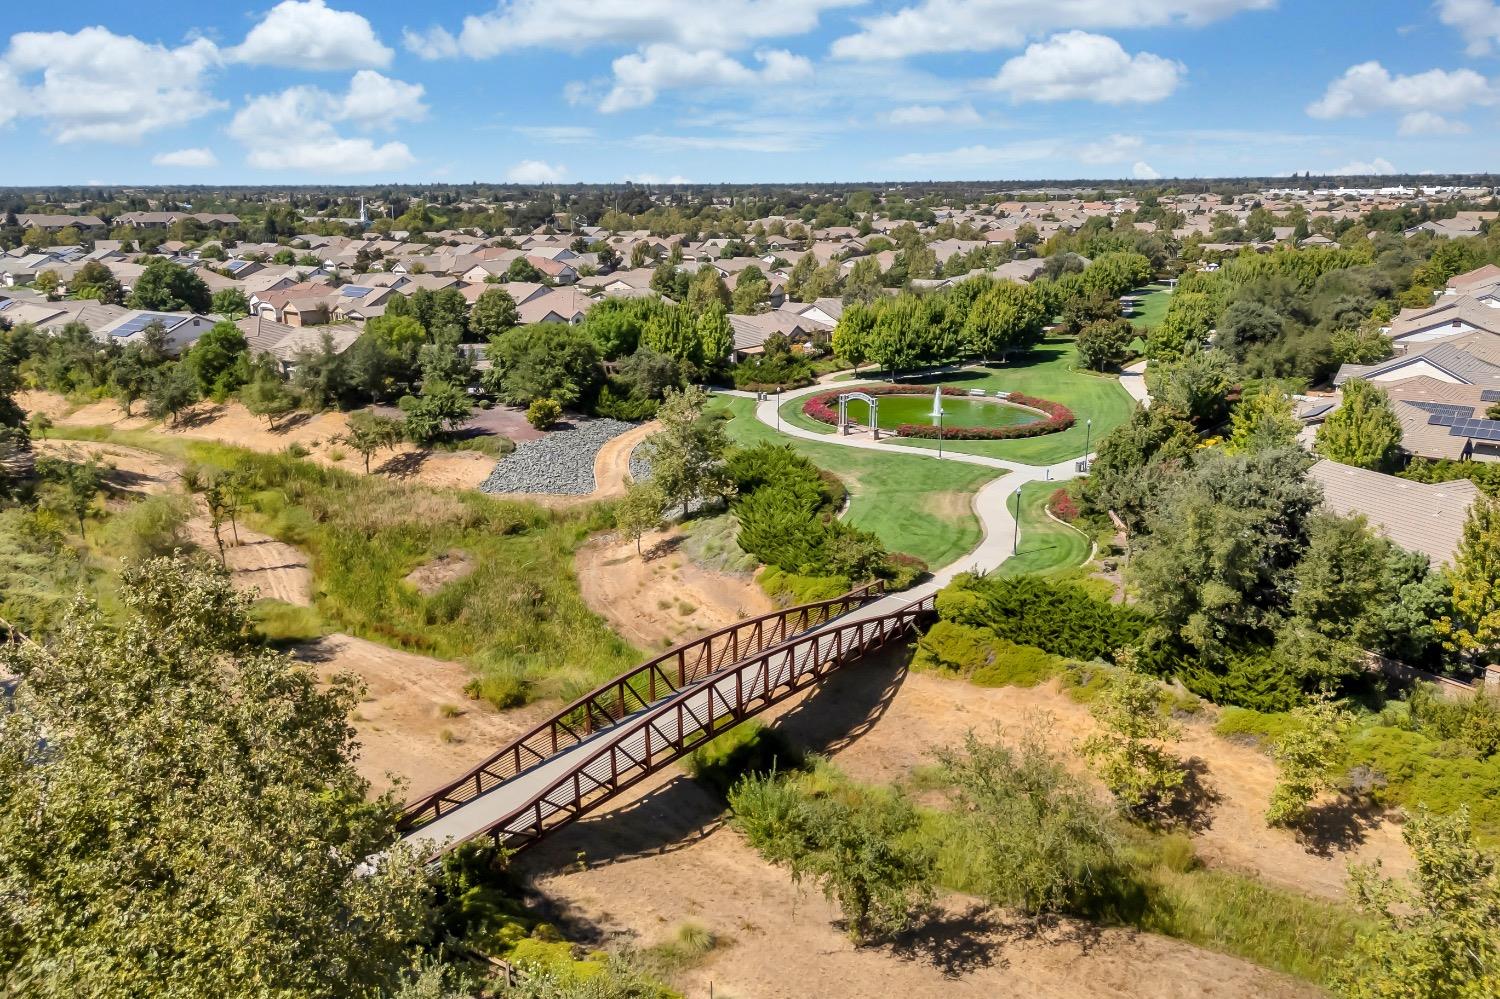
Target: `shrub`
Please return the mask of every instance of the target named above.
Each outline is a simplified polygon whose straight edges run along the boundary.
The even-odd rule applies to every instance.
[[[539,398],[530,403],[526,412],[526,419],[536,430],[546,430],[556,425],[562,416],[562,407],[557,401],[546,398]]]
[[[1055,655],[1086,661],[1096,659],[1112,660],[1117,650],[1134,645],[1144,632],[1148,620],[1139,612],[1094,596],[1085,589],[1072,583],[1050,582],[1034,576],[999,577],[962,574],[939,593],[936,606],[942,619],[992,630],[995,635],[1023,645],[1033,645]]]
[[[1053,516],[1067,523],[1073,523],[1078,517],[1080,513],[1072,494],[1067,488],[1063,487],[1056,490],[1049,498],[1047,507]]]
[[[595,402],[594,411],[598,416],[630,422],[639,422],[649,420],[655,417],[659,404],[657,400],[648,398],[637,398],[615,391],[607,383],[601,390]]]
[[[687,767],[694,777],[704,783],[721,796],[726,797],[733,786],[746,776],[761,776],[775,772],[783,773],[802,768],[805,758],[779,730],[767,727],[753,719],[727,731],[693,750],[687,760]]]
[[[774,566],[767,566],[759,575],[757,581],[764,591],[773,599],[784,605],[795,605],[837,598],[850,590],[851,582],[848,577],[828,576],[809,576],[786,572]]]
[[[1033,686],[1057,674],[1062,661],[1033,646],[1020,645],[999,637],[990,629],[973,627],[948,621],[939,621],[919,639],[913,662],[915,667],[960,675],[981,686]]]

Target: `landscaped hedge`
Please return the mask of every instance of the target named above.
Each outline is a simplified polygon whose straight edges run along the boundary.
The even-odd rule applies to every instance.
[[[1061,404],[1019,393],[1012,393],[1002,401],[1040,412],[1046,417],[1033,423],[995,427],[942,427],[902,423],[894,432],[901,437],[955,440],[993,440],[1035,437],[1070,428],[1075,422],[1075,416],[1069,408]],[[852,387],[814,395],[803,404],[803,413],[811,419],[837,426],[837,398],[846,392],[857,391],[873,396],[890,395],[920,395],[912,386],[894,385],[873,385]],[[961,388],[947,386],[940,388],[943,396],[969,398],[969,392]]]
[[[987,629],[996,637],[1039,648],[1055,655],[1085,661],[1097,659],[1112,661],[1117,650],[1137,644],[1148,623],[1146,617],[1138,611],[1094,597],[1081,587],[1030,576],[979,576],[963,573],[937,595],[937,609],[942,619],[975,628]]]

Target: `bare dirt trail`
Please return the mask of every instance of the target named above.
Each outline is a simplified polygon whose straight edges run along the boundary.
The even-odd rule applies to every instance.
[[[716,572],[700,567],[678,549],[684,537],[679,529],[653,533],[641,539],[645,556],[637,554],[636,544],[616,535],[600,535],[580,549],[574,559],[582,597],[591,609],[605,618],[616,633],[642,650],[659,649],[773,610],[773,603],[751,576]]]

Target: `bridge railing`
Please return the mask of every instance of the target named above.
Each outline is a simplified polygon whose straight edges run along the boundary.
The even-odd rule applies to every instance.
[[[489,835],[512,850],[522,849],[576,819],[721,732],[753,716],[819,680],[838,667],[917,630],[936,616],[934,596],[928,596],[888,614],[801,635],[750,655],[717,674],[701,680],[635,718],[563,776],[467,838]],[[442,844],[440,849],[451,849],[462,841]]]
[[[876,581],[836,598],[800,605],[745,620],[674,647],[575,700],[452,781],[409,802],[399,823],[402,831],[414,830],[465,804],[645,708],[749,656],[753,656],[883,596],[884,582]]]

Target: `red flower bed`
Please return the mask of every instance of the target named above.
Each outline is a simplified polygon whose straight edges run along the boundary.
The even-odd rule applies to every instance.
[[[900,425],[894,432],[899,436],[912,438],[958,440],[990,440],[1024,438],[1044,435],[1071,427],[1076,420],[1072,411],[1061,404],[1012,392],[1004,401],[1041,412],[1046,418],[1033,423],[998,427],[944,427],[940,432],[936,426],[907,424]],[[817,394],[808,398],[803,407],[803,413],[810,418],[837,427],[837,401],[840,394],[857,391],[873,396],[888,395],[921,395],[925,393],[911,386],[895,385],[873,385],[856,387]],[[968,397],[968,390],[944,385],[941,390],[943,396]]]
[[[1053,515],[1059,519],[1068,523],[1074,522],[1079,517],[1079,512],[1076,502],[1067,488],[1059,488],[1049,497],[1048,508]]]

